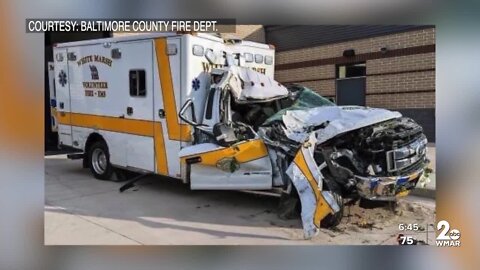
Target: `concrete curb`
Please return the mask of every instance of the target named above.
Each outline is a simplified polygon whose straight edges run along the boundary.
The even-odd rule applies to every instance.
[[[409,193],[416,196],[418,196],[433,199],[437,198],[436,197],[436,175],[435,173],[431,173],[429,177],[430,178],[430,182],[424,187],[418,187],[414,189]]]
[[[436,191],[435,189],[423,188],[415,188],[409,193],[412,195],[433,199],[436,199]]]

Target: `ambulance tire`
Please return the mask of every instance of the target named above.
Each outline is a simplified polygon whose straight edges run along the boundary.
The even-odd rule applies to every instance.
[[[114,169],[111,164],[109,158],[109,154],[108,147],[104,140],[98,140],[92,144],[88,151],[88,156],[89,166],[91,171],[95,178],[102,180],[110,180],[114,172]]]
[[[343,217],[344,209],[343,197],[337,192],[332,192],[332,194],[340,209],[337,213],[333,214],[329,214],[324,218],[321,220],[320,225],[323,228],[332,228],[340,224],[341,221]]]

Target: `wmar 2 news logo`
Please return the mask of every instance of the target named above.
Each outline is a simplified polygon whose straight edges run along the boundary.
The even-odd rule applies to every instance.
[[[422,226],[416,223],[408,224],[401,223],[398,228],[402,233],[398,234],[397,240],[399,245],[430,245],[431,243],[428,237],[430,233],[427,226],[427,230]],[[442,220],[436,224],[437,237],[435,239],[435,245],[438,247],[460,247],[461,243],[460,239],[461,235],[460,231],[457,229],[451,229],[448,221]],[[422,232],[425,232],[425,239],[422,235]]]
[[[439,247],[460,247],[461,242],[460,240],[461,234],[459,230],[457,229],[450,229],[450,223],[444,220],[442,220],[437,223],[437,231],[439,232],[437,237],[436,238],[436,246]]]

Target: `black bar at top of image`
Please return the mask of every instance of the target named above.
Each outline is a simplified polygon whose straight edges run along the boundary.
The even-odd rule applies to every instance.
[[[185,22],[189,21],[193,24],[195,22],[199,22],[216,21],[217,30],[219,26],[222,29],[228,29],[228,32],[234,31],[236,23],[236,20],[231,18],[198,19],[144,19],[90,19],[80,19],[76,18],[72,19],[66,18],[57,18],[53,19],[43,18],[29,18],[25,20],[25,29],[26,33],[41,33],[45,31],[30,31],[29,27],[29,23],[34,22],[39,22],[46,23],[51,22],[59,24],[63,23],[71,27],[73,22],[77,26],[73,29],[69,29],[68,32],[81,32],[80,23],[85,22],[93,24],[98,24],[98,22],[104,23],[123,22],[128,22],[131,26],[135,21],[152,22],[168,22],[170,23],[175,21],[178,22]],[[97,32],[108,31],[104,29],[98,29]],[[53,29],[48,29],[49,32]],[[164,32],[170,32],[168,31],[161,31]],[[155,30],[150,32],[156,32]],[[223,32],[222,30],[217,32]]]

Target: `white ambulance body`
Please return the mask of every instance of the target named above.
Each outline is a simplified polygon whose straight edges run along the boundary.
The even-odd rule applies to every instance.
[[[211,81],[210,70],[223,66],[226,54],[232,55],[236,64],[255,70],[272,78],[274,73],[274,49],[269,45],[245,41],[225,41],[221,38],[205,34],[174,34],[164,33],[121,37],[57,44],[54,48],[54,61],[56,101],[59,141],[60,145],[75,148],[93,157],[94,175],[99,179],[110,172],[105,172],[108,160],[113,167],[142,172],[149,172],[181,179],[185,181],[189,180],[185,165],[179,156],[181,149],[192,145],[192,128],[179,118],[178,114],[183,104],[189,99],[193,101],[195,115],[199,118],[203,117]],[[271,166],[268,156],[264,155],[262,159],[251,162],[266,164],[267,174],[249,174],[247,166],[235,173],[239,176],[232,182],[217,186],[207,184],[204,188],[222,189],[239,188],[265,189],[272,186]],[[202,171],[203,177],[214,174],[221,178],[225,177],[225,171],[213,168]],[[106,146],[93,153],[89,153],[93,144],[99,145],[99,140]],[[212,63],[211,59],[218,59]]]

